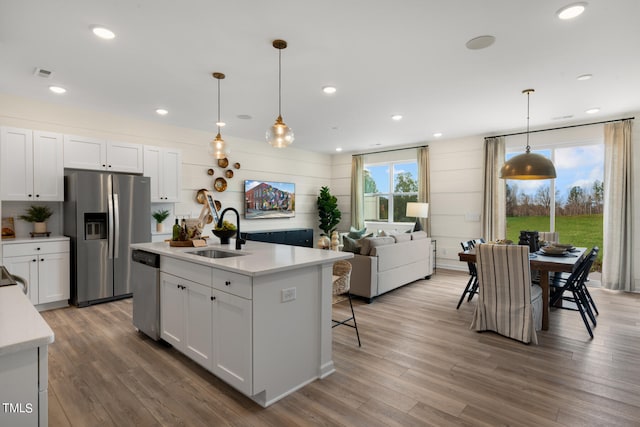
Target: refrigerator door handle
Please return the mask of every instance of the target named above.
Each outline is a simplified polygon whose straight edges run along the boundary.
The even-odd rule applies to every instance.
[[[107,245],[108,259],[113,259],[114,235],[114,220],[113,216],[114,210],[113,201],[111,197],[108,197],[107,203],[108,207],[107,220],[108,218],[108,232]]]
[[[114,246],[114,258],[119,258],[119,235],[120,231],[119,220],[119,195],[115,192],[113,195],[113,204],[114,210],[113,208],[114,226],[114,238],[113,242]]]

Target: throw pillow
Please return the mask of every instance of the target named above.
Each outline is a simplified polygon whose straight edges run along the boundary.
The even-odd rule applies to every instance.
[[[349,252],[351,252],[355,254],[360,254],[361,250],[361,247],[358,241],[354,239],[344,235],[343,240],[343,246],[342,251]]]
[[[360,230],[356,229],[352,226],[351,226],[349,231],[348,236],[349,237],[353,239],[361,239],[366,231],[366,227],[365,227]]]
[[[410,241],[411,239],[411,235],[404,233],[393,234],[392,236],[395,240],[396,243],[407,241]]]
[[[424,231],[414,231],[416,232],[412,232],[411,235],[412,240],[417,240],[424,239],[428,237],[426,232]]]

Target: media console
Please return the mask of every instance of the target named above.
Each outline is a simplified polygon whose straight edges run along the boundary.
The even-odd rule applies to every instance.
[[[242,232],[241,237],[248,240],[297,246],[308,247],[313,247],[313,229],[309,228],[296,228],[292,229],[274,230],[254,231]]]

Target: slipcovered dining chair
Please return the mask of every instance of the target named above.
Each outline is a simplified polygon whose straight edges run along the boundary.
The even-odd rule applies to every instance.
[[[361,344],[354,310],[350,293],[350,279],[352,268],[352,264],[347,261],[342,260],[334,262],[333,266],[333,281],[332,286],[333,304],[341,301],[340,295],[347,295],[351,312],[351,316],[343,320],[332,320],[333,323],[332,328],[341,325],[349,326],[355,329],[359,347],[361,347]],[[352,321],[353,324],[347,322]]]
[[[559,243],[559,234],[556,230],[556,232],[539,232],[538,235],[539,240],[547,242]]]
[[[478,302],[475,310],[471,328],[477,331],[493,331],[504,336],[526,343],[532,342],[537,345],[536,330],[542,330],[542,289],[537,285],[532,285],[530,274],[529,247],[521,245],[503,245],[481,244],[476,246],[476,265],[479,283],[478,292]]]

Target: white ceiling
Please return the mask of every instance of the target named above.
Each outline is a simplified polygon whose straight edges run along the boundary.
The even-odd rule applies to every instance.
[[[489,135],[524,129],[526,125],[526,97],[520,91],[531,87],[537,91],[531,96],[531,127],[550,127],[614,117],[640,111],[640,0],[589,0],[585,13],[572,21],[560,21],[554,13],[572,0],[385,0],[327,0],[323,1],[251,0],[219,1],[207,0],[0,0],[0,92],[39,99],[47,102],[114,113],[157,122],[209,131],[214,137],[217,112],[217,84],[210,74],[216,70],[228,76],[221,83],[223,135],[260,140],[277,116],[278,51],[271,46],[272,39],[284,38],[290,46],[282,52],[282,113],[285,122],[295,130],[295,147],[329,153],[342,146],[345,151],[361,151],[433,141],[433,132],[443,132],[443,140],[471,135]],[[480,35],[495,35],[495,45],[483,50],[467,50],[465,42]],[[110,42],[96,38],[88,28],[97,23],[112,29],[118,36]],[[37,66],[55,72],[49,81],[32,75]],[[53,83],[69,90],[65,95],[54,95],[46,89]],[[337,93],[328,97],[320,89],[329,84],[337,86]],[[164,118],[154,114],[158,106],[170,110]],[[593,73],[591,81],[577,81],[577,75]],[[600,113],[588,116],[584,110],[599,106]],[[391,120],[392,113],[405,116],[399,123]],[[251,115],[251,120],[240,120],[237,115]]]

